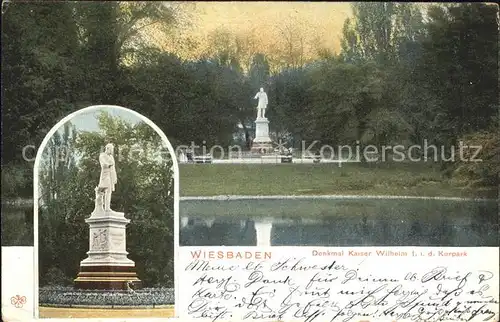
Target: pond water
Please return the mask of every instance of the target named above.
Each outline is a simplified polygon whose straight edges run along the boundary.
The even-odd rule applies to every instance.
[[[245,200],[181,200],[180,205],[180,246],[362,246],[498,246],[498,202],[493,200],[483,201],[416,199],[249,199]]]
[[[426,200],[398,199],[298,199],[246,199],[242,200],[181,200],[180,205],[180,246],[253,246],[257,245],[286,246],[302,245],[309,246],[499,246],[498,233],[499,229],[497,201]],[[2,246],[33,246],[33,211],[31,205],[14,206],[2,204],[1,226]]]

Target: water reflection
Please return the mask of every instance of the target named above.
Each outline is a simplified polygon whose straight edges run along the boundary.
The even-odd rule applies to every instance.
[[[219,201],[207,200],[181,201],[181,218],[180,241],[181,246],[306,246],[389,246],[393,245],[408,246],[498,246],[498,204],[494,201],[418,201],[412,200],[406,201],[396,200],[362,201],[328,200],[330,211],[322,204],[320,212],[312,207],[308,216],[286,216],[287,208],[275,200]],[[246,209],[253,209],[261,210],[250,215],[245,215]],[[293,201],[288,204],[291,213],[297,209]],[[307,201],[302,200],[298,202],[316,204],[315,200]]]
[[[180,245],[233,246],[256,245],[257,242],[255,230],[255,222],[250,220],[226,220],[223,218],[213,218],[213,223],[210,228],[206,223],[205,219],[198,218],[194,219],[181,219],[181,223],[185,221],[186,225],[180,229]]]

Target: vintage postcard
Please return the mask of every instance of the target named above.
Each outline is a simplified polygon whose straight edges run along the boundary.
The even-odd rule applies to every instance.
[[[336,2],[98,2],[3,1],[2,5],[2,321],[126,321],[130,320],[359,322],[386,321],[499,321],[499,191],[500,183],[498,6],[490,3]]]

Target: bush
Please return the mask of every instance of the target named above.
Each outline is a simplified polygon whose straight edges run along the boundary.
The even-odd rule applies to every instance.
[[[67,277],[62,270],[56,267],[50,267],[47,272],[46,274],[46,278],[48,282],[49,285],[71,285],[72,281],[72,280]]]
[[[32,197],[32,169],[26,161],[26,164],[14,164],[2,165],[1,177],[2,195],[1,193],[2,199],[6,198],[28,198]]]
[[[498,138],[498,131],[488,131],[476,133],[463,137],[461,140],[464,146],[475,147],[481,147],[479,152],[475,157],[476,148],[464,149],[464,159],[469,161],[460,160],[460,151],[455,151],[455,157],[458,159],[452,167],[452,176],[456,178],[464,177],[470,180],[469,185],[474,186],[495,186],[499,184],[500,164],[500,141]],[[474,161],[474,159],[479,159],[482,161]]]

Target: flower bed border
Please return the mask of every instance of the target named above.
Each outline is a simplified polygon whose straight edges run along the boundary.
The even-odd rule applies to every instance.
[[[147,288],[133,291],[99,290],[78,290],[71,287],[65,287],[59,286],[57,287],[51,286],[49,287],[40,287],[39,292],[39,306],[52,307],[85,308],[91,307],[96,308],[114,308],[118,309],[145,308],[167,308],[172,306],[175,301],[174,288]]]

